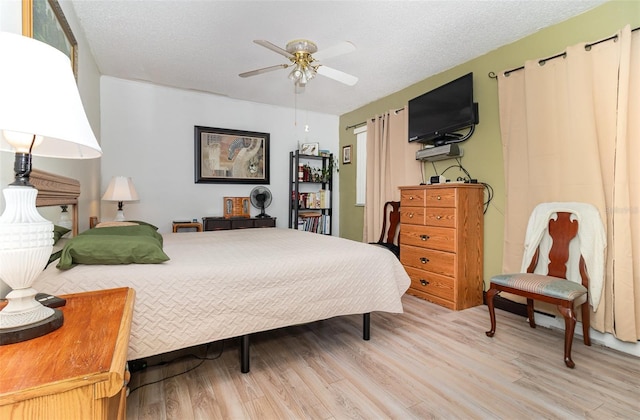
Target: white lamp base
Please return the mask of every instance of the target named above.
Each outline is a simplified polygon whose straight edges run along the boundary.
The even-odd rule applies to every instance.
[[[62,326],[64,321],[63,312],[57,309],[52,309],[53,313],[52,315],[42,320],[27,326],[3,329],[0,329],[0,346],[17,343],[33,339],[47,334],[56,330]]]
[[[45,267],[52,252],[53,238],[53,224],[40,215],[35,206],[37,191],[34,187],[20,186],[9,186],[3,190],[6,205],[4,213],[0,217],[0,277],[12,290],[7,296],[8,304],[0,313],[0,344],[7,344],[25,336],[34,338],[33,334],[20,334],[15,331],[28,330],[40,323],[49,319],[57,313],[53,309],[45,307],[35,300],[36,291],[31,286]],[[60,321],[46,327],[37,327],[40,336],[62,326],[62,317]]]
[[[36,290],[32,288],[20,289],[14,290],[7,295],[8,303],[6,307],[0,312],[0,330],[33,324],[43,320],[53,315],[54,310],[43,305],[35,300]]]
[[[115,217],[114,221],[125,221],[124,213],[123,210],[118,210]]]

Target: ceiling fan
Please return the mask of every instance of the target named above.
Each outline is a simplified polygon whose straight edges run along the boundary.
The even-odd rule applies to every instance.
[[[239,74],[239,76],[245,78],[272,71],[279,69],[284,69],[293,67],[288,77],[294,82],[296,88],[296,92],[301,92],[304,88],[307,82],[314,78],[318,74],[322,75],[350,86],[355,85],[359,81],[357,77],[318,63],[318,61],[333,57],[354,51],[355,47],[352,43],[345,41],[331,47],[318,52],[316,44],[311,41],[303,39],[299,39],[288,42],[284,50],[281,48],[266,40],[254,40],[253,42],[284,56],[290,60],[292,64],[281,64],[246,72]]]

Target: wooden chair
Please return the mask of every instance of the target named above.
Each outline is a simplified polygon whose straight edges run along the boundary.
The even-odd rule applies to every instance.
[[[496,329],[496,322],[493,298],[502,291],[525,297],[527,301],[527,310],[530,327],[535,329],[534,310],[533,300],[537,300],[555,304],[565,320],[564,355],[564,361],[567,367],[572,368],[576,365],[571,358],[571,351],[576,318],[573,308],[577,305],[581,306],[584,344],[590,347],[590,320],[588,292],[588,284],[589,280],[583,257],[579,258],[579,268],[582,284],[567,280],[566,275],[566,264],[569,259],[569,243],[578,233],[578,221],[570,219],[572,213],[564,212],[557,212],[557,220],[549,220],[548,231],[553,241],[549,254],[548,275],[533,274],[539,260],[540,246],[536,251],[526,273],[499,275],[492,278],[486,298],[491,322],[491,330],[486,332],[487,336],[493,337]]]
[[[378,241],[370,243],[371,244],[382,246],[393,252],[399,259],[399,251],[400,253],[399,245],[395,243],[395,241],[400,223],[400,201],[389,201],[385,203],[383,212],[385,216],[383,222],[382,231]]]

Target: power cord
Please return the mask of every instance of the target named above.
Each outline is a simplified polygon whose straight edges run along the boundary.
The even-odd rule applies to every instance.
[[[457,168],[465,174],[465,177],[457,177],[456,181],[461,181],[467,183],[479,183],[476,179],[472,178],[470,174],[463,166],[461,162],[460,158],[456,158],[457,164],[451,165],[443,170],[441,173],[442,175],[450,169]],[[483,204],[483,215],[487,212],[490,204],[494,197],[494,191],[491,185],[485,182],[481,182],[485,189],[487,197],[486,201]],[[438,176],[438,172],[433,161],[432,163],[435,172]]]
[[[169,361],[165,362],[161,362],[153,365],[147,366],[144,368],[161,366],[168,365],[182,359],[189,358],[193,358],[201,361],[194,366],[182,372],[170,375],[154,381],[142,384],[129,390],[128,391],[127,395],[129,395],[137,390],[141,388],[167,380],[187,373],[192,371],[196,369],[202,365],[205,361],[210,360],[215,360],[221,357],[224,349],[224,340],[222,340],[218,354],[213,357],[207,357],[212,343],[208,343],[206,349],[204,357],[193,354],[185,355],[177,357]]]
[[[468,183],[475,183],[478,181],[473,179],[467,170],[463,167],[459,158],[456,158],[457,164],[453,165],[451,165],[443,170],[440,175],[442,175],[450,169],[454,168],[458,168],[461,171],[467,176],[464,177],[457,177],[456,181],[462,181]],[[435,169],[435,164],[434,166],[434,171]],[[436,172],[435,170],[436,174],[437,176],[437,170]]]
[[[482,186],[483,184],[487,193],[487,200],[484,204],[484,207],[483,214],[487,214],[486,213],[489,207],[489,205],[492,200],[494,196],[494,191],[490,184],[483,182],[482,181]]]

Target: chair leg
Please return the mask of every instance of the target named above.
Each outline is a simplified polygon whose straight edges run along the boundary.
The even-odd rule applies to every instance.
[[[527,298],[527,311],[529,322],[531,328],[536,328],[534,310],[534,300],[532,299]]]
[[[491,328],[489,332],[488,330],[485,334],[489,337],[493,337],[495,333],[496,327],[496,322],[494,304],[494,298],[498,291],[498,289],[490,288],[486,295],[487,304],[489,312],[491,324]]]
[[[590,334],[590,313],[588,300],[581,305],[582,310],[582,314],[583,336],[584,344],[591,347]]]
[[[575,364],[571,358],[572,340],[573,342],[574,331],[576,320],[575,315],[573,310],[571,306],[558,305],[559,312],[562,314],[565,320],[565,332],[564,355],[564,359],[566,366],[570,368],[574,368]]]

